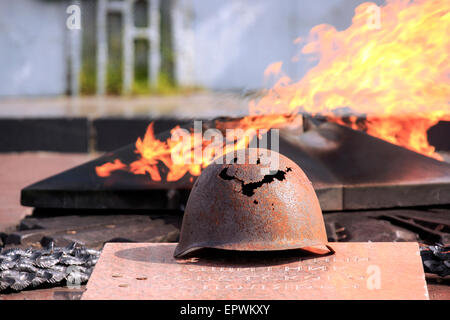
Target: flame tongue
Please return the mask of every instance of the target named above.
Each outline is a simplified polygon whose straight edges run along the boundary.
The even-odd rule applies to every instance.
[[[157,164],[161,162],[169,169],[165,181],[176,181],[182,178],[187,172],[194,176],[200,176],[202,168],[206,167],[212,160],[221,154],[212,154],[211,157],[202,157],[201,163],[193,163],[195,148],[199,146],[198,150],[202,150],[213,142],[202,139],[201,133],[193,132],[189,135],[190,143],[186,144],[180,143],[169,138],[165,141],[161,141],[154,136],[154,125],[152,122],[148,127],[144,139],[138,138],[136,142],[136,152],[139,156],[137,160],[128,165],[124,164],[118,159],[111,163],[106,163],[101,166],[96,167],[97,175],[101,177],[108,177],[113,171],[120,170],[127,170],[134,174],[142,175],[149,174],[152,181],[161,181],[161,175]],[[225,141],[225,145],[221,143],[220,146],[224,154],[231,151],[246,147],[259,130],[289,123],[295,117],[280,115],[269,115],[261,117],[253,117],[249,116],[236,121],[216,122],[216,127],[224,131],[227,129],[236,128],[241,129],[240,133],[235,137],[235,141]],[[180,127],[178,126],[171,130],[172,133]]]
[[[391,143],[406,147],[417,152],[434,158],[438,160],[442,160],[442,158],[439,154],[435,153],[435,148],[428,143],[427,134],[428,129],[437,123],[440,120],[431,116],[422,118],[400,117],[379,118],[373,117],[369,117],[366,124],[367,128],[367,133],[376,137],[379,137]]]
[[[393,144],[406,147],[416,152],[423,154],[441,161],[443,160],[441,156],[435,152],[435,148],[428,143],[427,136],[427,130],[440,120],[432,117],[395,116],[383,117],[369,116],[365,119],[360,119],[355,116],[351,116],[347,118],[342,118],[334,116],[330,116],[326,118],[333,122],[350,127],[355,130],[361,130],[373,136],[378,137]]]
[[[96,174],[100,177],[106,177],[110,176],[111,172],[118,170],[125,169],[127,166],[120,161],[119,159],[115,159],[114,162],[110,162],[106,163],[101,166],[97,166],[96,169]]]

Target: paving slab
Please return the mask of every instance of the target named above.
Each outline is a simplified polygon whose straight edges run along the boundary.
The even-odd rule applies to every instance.
[[[292,250],[265,252],[240,252],[209,249],[183,260],[174,260],[173,255],[176,244],[164,243],[107,243],[82,296],[83,300],[100,299],[233,299],[237,300],[254,299],[398,299],[429,299],[418,244],[413,242],[391,243],[331,243],[336,254],[319,256],[300,250]]]
[[[34,181],[41,179],[58,172],[80,164],[92,158],[95,155],[89,154],[70,153],[64,154],[45,152],[29,152],[25,153],[12,153],[0,154],[0,161],[2,164],[0,167],[0,232],[4,231],[19,224],[21,219],[32,212],[32,208],[24,207],[20,205],[20,197],[21,189]]]

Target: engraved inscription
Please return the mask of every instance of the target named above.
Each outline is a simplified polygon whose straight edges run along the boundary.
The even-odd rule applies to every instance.
[[[157,290],[202,290],[206,291],[215,290],[237,291],[248,290],[289,290],[287,291],[322,289],[357,289],[366,287],[366,282],[369,275],[361,271],[356,271],[355,264],[368,264],[371,258],[355,256],[339,258],[334,256],[317,259],[302,260],[279,266],[246,267],[222,266],[211,263],[207,265],[195,265],[198,261],[194,259],[180,261],[170,274],[160,274],[150,277],[148,285]],[[357,268],[357,270],[365,270],[365,268]]]

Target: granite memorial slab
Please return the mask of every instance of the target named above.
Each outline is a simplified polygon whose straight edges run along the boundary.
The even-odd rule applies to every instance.
[[[335,254],[317,255],[301,250],[291,250],[264,252],[241,252],[212,249],[205,249],[186,259],[174,260],[173,255],[176,243],[107,243],[88,283],[82,299],[164,299],[173,300],[184,299],[188,300],[209,299],[227,300],[264,299],[270,300],[287,299],[429,299],[418,244],[414,242],[359,243],[355,242],[329,244],[335,250]]]

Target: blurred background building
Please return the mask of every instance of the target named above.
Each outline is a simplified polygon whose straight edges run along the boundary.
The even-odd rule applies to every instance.
[[[304,59],[292,64],[291,59],[298,54],[300,47],[292,43],[295,38],[306,36],[313,26],[323,23],[331,24],[340,30],[349,26],[356,6],[364,1],[358,0],[332,0],[324,1],[288,0],[279,1],[265,0],[251,1],[243,0],[85,0],[16,0],[0,2],[0,97],[106,94],[145,94],[175,92],[181,89],[249,90],[258,89],[264,86],[263,71],[270,63],[281,60],[285,62],[283,68],[293,79],[299,79],[312,64]],[[80,18],[79,29],[67,26]]]

